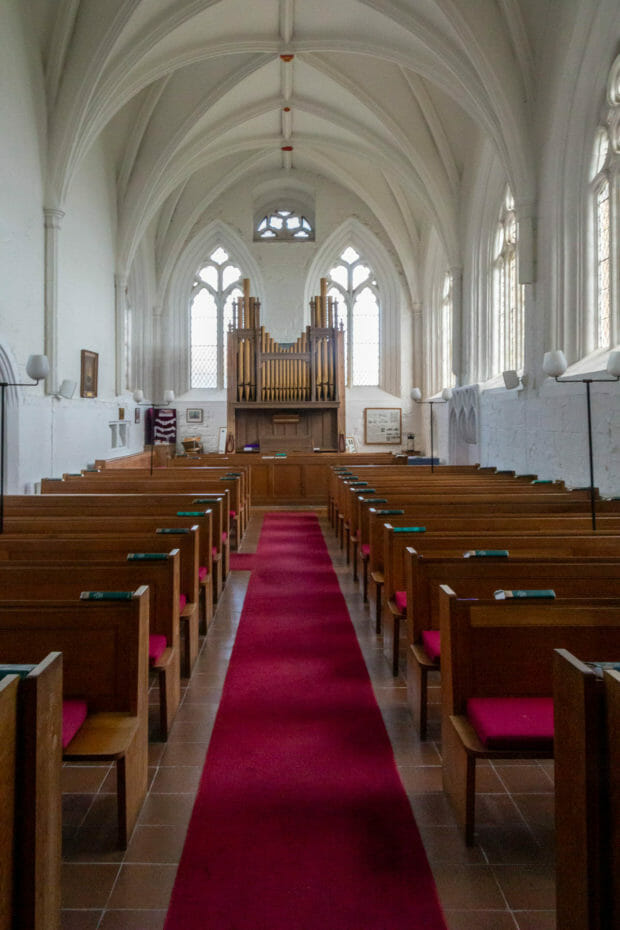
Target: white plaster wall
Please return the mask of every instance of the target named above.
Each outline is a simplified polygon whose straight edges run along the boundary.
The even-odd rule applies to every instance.
[[[43,186],[44,154],[39,146],[43,129],[40,107],[41,75],[36,66],[21,19],[19,0],[6,0],[0,4],[0,279],[0,336],[10,348],[20,363],[24,364],[29,354],[43,352]]]

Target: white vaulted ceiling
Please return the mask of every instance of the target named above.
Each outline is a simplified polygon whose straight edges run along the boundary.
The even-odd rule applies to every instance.
[[[459,205],[463,178],[483,138],[491,140],[519,201],[531,201],[534,189],[529,133],[534,35],[547,16],[548,0],[234,0],[30,0],[46,69],[49,149],[46,206],[62,208],[81,160],[100,136],[115,163],[118,207],[118,271],[126,274],[148,228],[157,229],[157,270],[166,277],[213,199],[245,178],[283,171],[313,172],[363,197],[401,256],[426,231],[434,227],[451,264],[459,265]]]

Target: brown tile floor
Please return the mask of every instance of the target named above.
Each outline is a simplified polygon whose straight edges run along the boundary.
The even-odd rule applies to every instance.
[[[554,930],[553,793],[553,764],[548,762],[507,762],[479,766],[477,807],[477,845],[469,850],[464,846],[441,788],[441,748],[439,742],[439,683],[433,689],[429,740],[423,744],[417,739],[406,704],[405,680],[392,678],[366,605],[325,520],[325,534],[392,743],[395,757],[431,863],[450,930]],[[116,850],[114,775],[106,766],[66,766],[63,771],[63,930],[161,930],[163,923],[240,615],[249,575],[243,571],[231,573],[191,679],[184,683],[182,703],[167,743],[150,744],[151,778],[149,792],[127,851]],[[240,550],[255,550],[263,514],[255,512]],[[155,722],[157,707],[151,708]]]

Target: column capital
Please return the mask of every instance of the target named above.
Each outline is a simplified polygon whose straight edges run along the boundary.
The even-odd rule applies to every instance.
[[[44,224],[46,229],[60,229],[62,221],[65,215],[65,212],[57,208],[43,207],[44,219]]]

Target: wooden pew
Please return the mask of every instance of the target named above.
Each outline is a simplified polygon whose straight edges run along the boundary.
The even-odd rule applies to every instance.
[[[63,759],[70,761],[115,762],[117,775],[118,831],[120,847],[126,848],[147,790],[148,738],[148,590],[141,586],[125,600],[62,601],[48,602],[22,600],[0,602],[0,654],[8,663],[37,663],[51,652],[60,651],[63,655],[63,697],[84,699],[88,706],[88,716],[63,753]]]
[[[149,586],[149,636],[165,637],[166,648],[150,661],[150,669],[157,676],[159,695],[159,736],[166,740],[180,702],[180,639],[179,635],[180,599],[180,552],[176,548],[167,553],[156,553],[158,558],[139,559],[122,562],[99,562],[89,561],[65,563],[58,561],[32,562],[0,562],[0,600],[17,600],[24,596],[30,599],[52,601],[77,599],[84,590],[134,590],[142,585]]]
[[[37,665],[0,666],[0,850],[0,928],[28,927],[32,930],[60,930],[60,886],[62,819],[61,792],[62,662],[61,653],[51,653]]]
[[[556,874],[557,926],[567,930],[606,930],[620,925],[620,751],[617,746],[620,723],[620,672],[596,670],[566,650],[558,649],[554,659]],[[613,655],[620,661],[620,650]]]
[[[211,510],[211,546],[203,544],[201,556],[201,592],[204,596],[204,614],[207,628],[213,618],[213,611],[222,589],[222,540],[229,531],[226,494],[212,495],[198,499],[194,494],[121,494],[105,493],[100,495],[86,494],[9,495],[4,497],[5,517],[20,516],[35,516],[40,514],[61,516],[76,515],[88,518],[118,514],[125,516],[159,516],[167,526],[171,520],[176,526],[178,511]]]
[[[198,619],[199,573],[199,543],[198,528],[195,524],[187,529],[181,529],[173,534],[144,533],[99,535],[94,536],[84,534],[50,535],[46,537],[4,533],[0,535],[0,561],[48,561],[77,562],[90,559],[125,563],[128,553],[154,552],[167,553],[173,546],[179,549],[181,556],[180,579],[181,593],[186,596],[187,601],[180,617],[182,631],[184,635],[181,655],[182,673],[186,678],[190,674],[197,656],[199,643]]]
[[[467,845],[474,844],[476,760],[480,758],[553,758],[553,728],[552,711],[554,650],[561,647],[582,656],[585,661],[596,660],[599,656],[620,653],[620,599],[490,600],[460,600],[448,586],[442,585],[440,602],[442,653],[442,746],[444,790],[450,800]],[[483,715],[488,735],[481,736]],[[478,730],[474,726],[474,714],[479,715]],[[498,699],[509,701],[501,707],[496,706]],[[537,699],[537,707],[530,706],[531,699]]]
[[[490,598],[497,589],[541,589],[552,588],[559,597],[620,597],[620,539],[617,544],[617,558],[576,556],[558,546],[553,555],[539,551],[536,538],[531,538],[531,548],[512,548],[509,557],[492,557],[466,558],[462,556],[431,554],[424,555],[409,546],[405,551],[405,579],[407,598],[407,675],[408,702],[421,739],[426,739],[427,721],[427,689],[429,673],[440,669],[440,661],[437,655],[440,623],[440,586],[445,583],[462,598]]]

